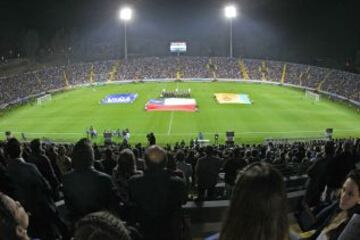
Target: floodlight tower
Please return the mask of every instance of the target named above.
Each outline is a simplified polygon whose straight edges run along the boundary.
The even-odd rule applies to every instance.
[[[225,6],[224,10],[226,19],[229,19],[230,25],[230,33],[229,48],[230,58],[234,57],[233,56],[233,52],[232,33],[232,19],[236,17],[237,15],[237,10],[235,6],[233,5],[227,5],[229,6]]]
[[[123,7],[122,9],[121,7],[119,14],[120,20],[124,22],[124,59],[127,60],[127,22],[131,20],[132,16],[132,9],[128,7]]]

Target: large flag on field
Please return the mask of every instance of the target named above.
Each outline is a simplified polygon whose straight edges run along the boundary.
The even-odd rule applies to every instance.
[[[148,111],[180,111],[195,112],[197,109],[196,101],[195,99],[185,98],[162,98],[160,99],[151,99],[146,103],[145,108]]]
[[[215,97],[218,103],[223,104],[251,104],[251,101],[248,95],[244,94],[225,93],[214,93]]]

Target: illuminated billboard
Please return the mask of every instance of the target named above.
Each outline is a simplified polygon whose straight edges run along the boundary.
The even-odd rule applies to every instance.
[[[170,52],[181,53],[186,52],[187,50],[187,46],[186,42],[171,42],[170,45]]]

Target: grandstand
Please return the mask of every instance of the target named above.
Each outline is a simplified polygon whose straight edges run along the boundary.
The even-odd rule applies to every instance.
[[[212,79],[213,77],[208,71],[207,66],[210,59],[218,67],[212,71],[215,71],[217,80],[226,79],[235,79],[279,83],[292,85],[315,90],[333,97],[338,98],[352,102],[358,105],[360,100],[359,91],[360,75],[336,70],[298,64],[283,62],[246,59],[241,60],[242,64],[238,64],[239,60],[220,57],[207,58],[205,57],[169,57],[157,58],[140,58],[130,59],[127,63],[122,63],[117,60],[111,61],[99,61],[91,63],[79,63],[63,66],[52,67],[45,69],[1,78],[2,89],[4,89],[0,104],[16,103],[16,101],[22,101],[30,96],[41,94],[43,92],[63,89],[69,85],[74,86],[96,82],[98,83],[110,81],[165,79],[175,79],[176,75],[177,69],[182,69],[182,79]],[[40,79],[47,79],[46,84],[41,84]],[[19,85],[23,86],[23,91],[19,92],[18,87]],[[283,71],[286,64],[286,72]],[[263,69],[266,68],[266,75]]]
[[[343,121],[357,121],[359,104],[357,94],[359,75],[328,69],[297,64],[246,59],[232,59],[221,57],[157,57],[155,58],[133,58],[125,62],[117,60],[86,63],[78,63],[65,66],[52,67],[3,78],[1,82],[5,87],[1,101],[2,108],[19,103],[25,103],[49,93],[65,92],[65,94],[55,94],[55,99],[59,97],[64,100],[53,101],[51,106],[32,110],[43,116],[51,117],[56,108],[65,109],[54,121],[60,123],[71,116],[76,116],[78,112],[82,112],[81,106],[86,106],[90,109],[96,107],[96,103],[91,100],[96,98],[99,103],[105,96],[124,91],[140,93],[140,98],[129,109],[137,109],[139,104],[144,106],[149,99],[141,99],[156,89],[167,96],[179,96],[188,97],[191,88],[191,95],[207,103],[198,107],[200,111],[196,121],[208,118],[218,122],[219,127],[214,127],[209,121],[199,126],[203,128],[189,128],[194,120],[185,120],[183,126],[177,123],[180,119],[177,114],[167,115],[160,115],[156,121],[163,121],[170,122],[165,126],[160,126],[151,130],[158,134],[162,143],[170,142],[174,143],[183,139],[187,141],[195,137],[198,131],[202,131],[211,135],[216,132],[225,132],[230,125],[236,132],[242,142],[260,142],[268,138],[290,138],[295,140],[308,139],[322,139],[325,129],[329,127],[335,128],[335,136],[343,137],[348,136],[358,136],[358,128],[344,125],[336,114],[338,110],[328,111],[327,103],[331,105],[328,99],[337,100],[352,105],[351,114],[347,113],[349,119]],[[124,108],[114,107],[113,111],[108,108],[97,108],[103,113],[94,116],[91,112],[79,115],[79,121],[68,128],[48,125],[47,129],[42,128],[43,124],[37,125],[30,128],[14,128],[9,126],[26,119],[15,114],[10,121],[3,117],[2,124],[5,128],[0,130],[4,132],[10,130],[17,134],[24,132],[29,138],[42,137],[59,141],[74,141],[80,136],[84,135],[84,127],[95,124],[90,119],[101,121],[95,126],[101,131],[120,128],[132,128],[134,132],[130,141],[145,142],[146,127],[153,118],[139,110],[131,114]],[[287,96],[284,91],[280,96],[277,89],[270,86],[282,86],[287,89],[296,89],[307,92],[315,92],[324,96],[322,104],[308,108],[305,101],[301,103],[300,94],[298,101],[294,98],[292,103],[287,97],[288,104],[276,106],[268,117],[267,127],[262,123],[255,124],[259,120],[252,118],[252,112],[256,110],[261,116],[264,109],[269,108],[266,98],[260,99],[268,94],[273,94],[274,100]],[[248,108],[244,108],[239,112],[235,106],[219,107],[208,101],[221,89],[233,93],[245,95],[251,93],[250,100],[256,99],[252,105],[253,111]],[[295,114],[291,112],[281,112],[283,108],[287,108],[292,104],[304,104],[304,111],[310,111],[314,118],[314,123],[307,126],[294,122],[298,127],[281,128],[276,120],[280,116],[286,117]],[[113,115],[114,111],[121,115],[143,119],[143,125],[136,121],[130,121],[119,126],[117,121],[114,117],[106,118],[109,114]],[[214,66],[211,71],[216,71],[217,81],[202,89],[198,82],[204,83],[214,81],[208,71],[209,61]],[[340,74],[348,87],[338,87],[333,90],[329,89],[333,82],[337,83]],[[221,118],[226,119],[240,116],[241,120],[238,124],[227,125]],[[306,117],[300,112],[296,114],[298,120],[304,118],[300,122],[307,123]],[[173,78],[180,67],[183,74],[181,78]],[[134,82],[139,83],[139,81],[148,83],[143,86],[128,84]],[[217,109],[211,116],[205,110],[210,108]],[[245,68],[250,80],[242,77]],[[79,107],[72,105],[71,99],[79,102]],[[165,85],[176,91],[164,90]],[[232,108],[233,112],[226,113],[226,108]],[[93,86],[89,92],[84,86]],[[340,107],[343,111],[348,112],[347,107]],[[25,86],[19,92],[18,85]],[[289,90],[289,96],[297,96]],[[97,139],[98,144],[103,141],[101,137]],[[158,94],[149,96],[156,99]],[[333,121],[323,121],[324,117]],[[172,131],[173,127],[182,131]],[[233,92],[237,89],[246,92]],[[221,133],[220,140],[225,140]],[[240,84],[230,85],[231,82]],[[230,116],[236,112],[237,116]],[[336,115],[329,115],[332,111]],[[206,137],[212,139],[212,135]],[[47,122],[44,118],[43,123]]]

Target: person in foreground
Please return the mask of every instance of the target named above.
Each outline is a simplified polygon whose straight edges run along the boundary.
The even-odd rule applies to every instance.
[[[125,226],[122,221],[110,213],[103,211],[93,213],[89,214],[82,218],[77,222],[74,236],[74,240],[131,240],[130,232]]]
[[[129,181],[129,190],[130,202],[135,206],[133,215],[136,216],[136,221],[140,223],[140,231],[146,240],[174,240],[181,239],[180,236],[182,233],[182,216],[181,205],[186,203],[186,189],[185,182],[178,177],[174,176],[168,171],[165,168],[167,164],[167,154],[164,149],[156,145],[151,145],[145,152],[145,160],[146,168],[143,175],[132,176]]]
[[[117,199],[111,177],[104,173],[98,171],[93,167],[94,161],[94,153],[91,142],[87,139],[83,138],[76,143],[73,150],[72,159],[73,171],[68,172],[63,179],[65,203],[70,213],[69,217],[72,223],[74,223],[79,219],[84,216],[95,211],[106,210],[114,212],[118,212],[117,203]]]
[[[27,230],[29,223],[29,219],[28,215],[25,211],[21,204],[4,194],[0,192],[0,240],[31,240],[27,234]]]
[[[257,162],[248,166],[244,171],[240,173],[236,182],[233,192],[229,209],[220,234],[220,240],[283,240],[288,239],[289,229],[287,215],[287,202],[283,178],[281,174],[269,164]]]
[[[340,201],[323,210],[317,217],[318,223],[315,224],[317,231],[312,238],[318,240],[336,240],[341,234],[353,215],[356,213],[359,214],[360,212],[360,170],[352,170],[348,175],[342,187],[340,197]]]

